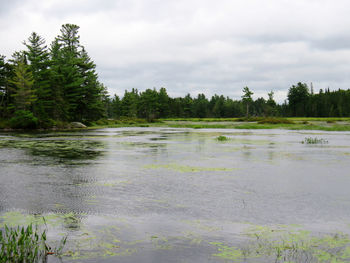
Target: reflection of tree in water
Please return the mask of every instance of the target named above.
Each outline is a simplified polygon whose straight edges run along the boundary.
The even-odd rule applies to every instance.
[[[0,141],[0,148],[4,147],[11,148],[28,149],[31,155],[40,156],[54,157],[62,159],[73,160],[87,160],[96,158],[102,154],[104,146],[103,142],[89,140],[71,139],[61,139],[59,140],[6,140]]]

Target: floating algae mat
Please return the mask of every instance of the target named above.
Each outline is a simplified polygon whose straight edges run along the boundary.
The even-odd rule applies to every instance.
[[[319,132],[276,130],[254,130],[153,128],[140,128],[116,128],[73,132],[18,134],[4,133],[0,135],[0,227],[34,224],[47,230],[48,242],[54,244],[67,235],[67,242],[60,262],[153,262],[350,262],[350,197],[349,193],[350,177],[350,132]],[[301,143],[306,137],[327,139],[327,145]],[[219,135],[229,138],[225,142],[217,141]],[[49,262],[59,262],[54,258],[49,258]]]

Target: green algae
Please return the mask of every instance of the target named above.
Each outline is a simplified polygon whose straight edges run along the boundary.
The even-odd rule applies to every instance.
[[[58,140],[52,140],[32,138],[31,140],[21,139],[0,140],[0,148],[13,148],[25,150],[29,151],[30,154],[38,156],[53,157],[70,160],[82,160],[93,159],[99,156],[103,153],[104,145],[102,142],[97,141],[76,139],[66,138],[61,138]]]
[[[221,172],[237,170],[233,168],[218,168],[208,167],[188,166],[176,164],[152,164],[150,165],[145,165],[144,168],[147,169],[167,169],[172,170],[183,173],[187,173],[206,172]]]
[[[77,227],[80,225],[81,218],[85,214],[80,214],[78,215],[72,212],[68,213],[56,214],[47,214],[43,215],[39,214],[27,214],[17,211],[11,211],[7,212],[0,216],[0,228],[6,225],[11,227],[22,226],[30,225],[31,224],[40,226],[45,225],[53,227],[65,226],[66,227],[72,226]]]
[[[232,246],[219,242],[211,242],[209,243],[217,248],[217,252],[212,256],[236,262],[244,259],[257,258],[263,258],[277,263],[282,262],[310,262],[331,263],[335,262],[342,263],[349,262],[350,258],[350,241],[349,236],[342,233],[317,235],[313,234],[309,231],[306,231],[296,226],[280,226],[275,227],[263,226],[255,226],[248,229],[245,234],[251,239],[240,247]]]

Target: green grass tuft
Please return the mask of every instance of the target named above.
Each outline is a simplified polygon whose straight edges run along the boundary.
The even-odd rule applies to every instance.
[[[216,139],[219,141],[227,141],[230,139],[228,137],[220,135],[220,137],[219,135]]]
[[[66,242],[66,237],[62,239],[58,248],[52,249],[47,243],[46,230],[42,231],[43,232],[39,231],[38,227],[31,224],[26,227],[23,226],[15,228],[11,228],[5,225],[3,230],[0,230],[0,263],[19,262],[24,263],[31,262],[47,262],[47,255],[60,255]]]

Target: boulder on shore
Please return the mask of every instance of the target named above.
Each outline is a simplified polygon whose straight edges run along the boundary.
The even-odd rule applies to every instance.
[[[87,126],[80,122],[71,122],[70,125],[72,128],[87,128]]]

